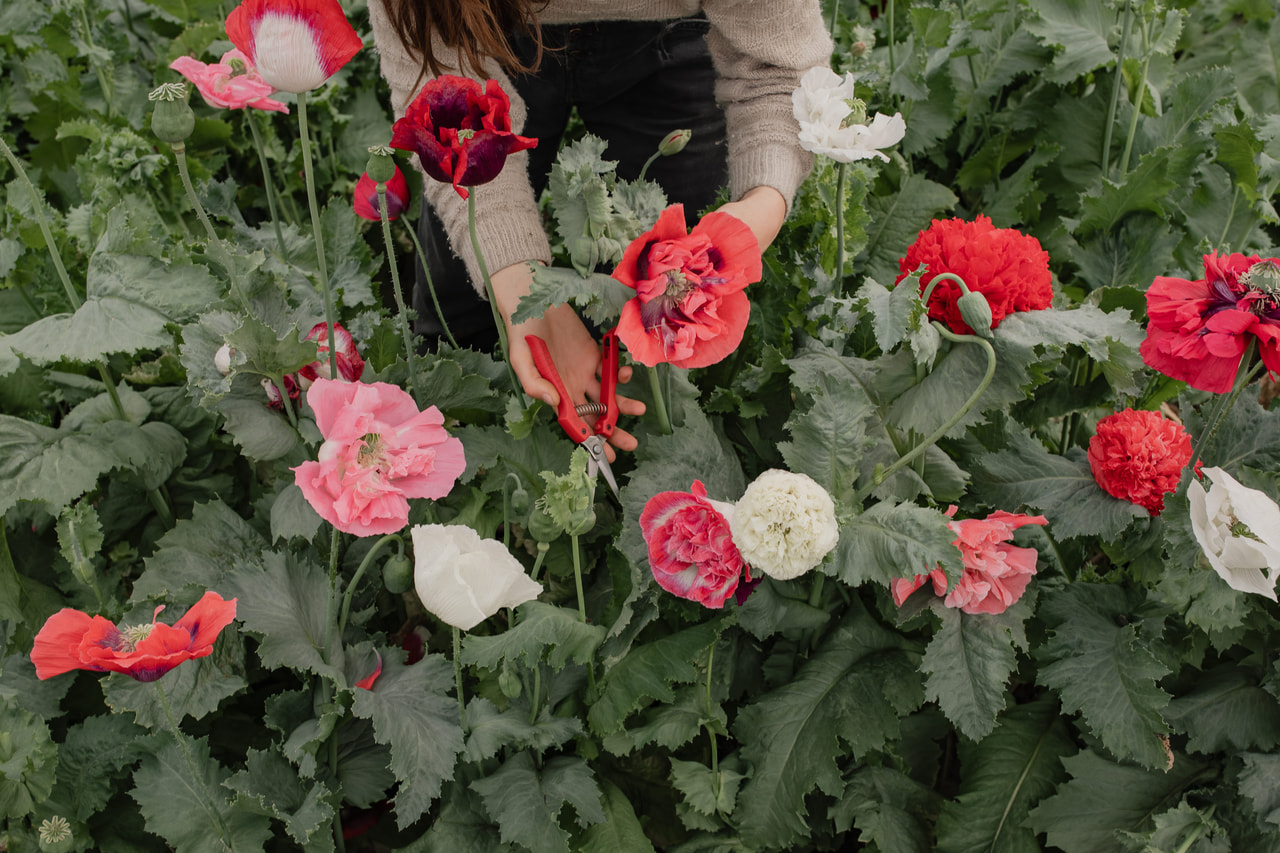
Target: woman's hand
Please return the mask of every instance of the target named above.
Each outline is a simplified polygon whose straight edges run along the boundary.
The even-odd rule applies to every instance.
[[[599,400],[600,390],[601,348],[571,306],[563,304],[552,307],[540,318],[514,325],[509,321],[522,296],[528,293],[534,275],[531,264],[521,263],[503,268],[491,276],[499,312],[507,324],[511,365],[526,394],[554,408],[560,403],[554,386],[539,374],[525,339],[525,335],[536,335],[544,340],[565,387],[575,404]],[[633,435],[616,428],[608,443],[620,450],[633,451],[638,443]],[[620,413],[635,416],[645,413],[645,403],[618,394],[617,399]],[[633,374],[630,366],[619,369],[618,383],[627,383]],[[608,455],[613,458],[612,451],[607,448]]]
[[[787,212],[786,202],[780,191],[768,186],[758,186],[751,189],[737,201],[727,203],[719,208],[719,211],[732,215],[747,225],[756,237],[762,253],[769,247],[785,220]]]

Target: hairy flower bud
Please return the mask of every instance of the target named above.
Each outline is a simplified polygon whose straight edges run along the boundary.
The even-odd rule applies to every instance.
[[[408,591],[413,588],[414,578],[414,563],[407,555],[400,553],[388,558],[383,566],[383,586],[389,593],[400,594]]]
[[[662,156],[671,156],[681,152],[687,145],[691,138],[692,132],[690,128],[674,130],[666,136],[659,145],[658,150]]]
[[[990,304],[983,293],[976,291],[971,291],[960,296],[956,301],[956,305],[965,324],[978,335],[989,340],[994,338],[991,328],[994,319]]]
[[[226,376],[230,374],[235,351],[229,345],[224,343],[215,353],[214,358],[215,367],[221,375]]]

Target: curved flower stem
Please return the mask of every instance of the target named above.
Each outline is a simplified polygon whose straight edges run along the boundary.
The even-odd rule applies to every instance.
[[[456,692],[459,709],[460,725],[463,731],[467,730],[465,701],[462,670],[460,657],[461,651],[461,633],[459,627],[451,626],[452,634],[453,658]]]
[[[317,200],[307,117],[307,92],[297,94],[298,117],[301,147],[308,201],[317,255],[318,272],[324,304],[329,347],[330,376],[336,378],[340,375],[338,370],[333,298],[328,275],[319,208]]]
[[[1234,406],[1237,399],[1245,387],[1254,379],[1265,365],[1261,360],[1250,365],[1257,342],[1251,341],[1243,356],[1232,391],[1225,398],[1219,397],[1213,413],[1195,442],[1192,451],[1190,469],[1194,473],[1201,460],[1201,453],[1208,445]]]
[[[228,278],[243,309],[248,313],[252,313],[240,283],[230,254],[216,232],[195,191],[190,175],[185,153],[185,145],[180,142],[172,145],[176,161],[185,191],[205,230],[211,247],[215,250],[226,269]]]
[[[531,570],[531,579],[536,581],[545,557],[550,547],[549,543],[539,541],[537,544],[537,554],[534,565]]]
[[[654,152],[645,162],[642,167],[637,178],[637,183],[644,181],[646,177],[647,170],[658,158],[662,156],[662,152],[660,150]]]
[[[855,505],[859,505],[882,483],[925,451],[948,432],[975,404],[990,384],[996,368],[996,355],[992,346],[987,340],[975,335],[958,335],[942,324],[936,321],[930,322],[943,338],[958,343],[973,343],[981,346],[987,354],[988,364],[984,376],[979,385],[962,406],[944,423],[931,434],[889,466],[873,476],[871,482],[856,494],[853,501]]]
[[[837,165],[836,208],[835,212],[836,220],[836,268],[835,289],[836,295],[844,295],[844,275],[845,253],[844,228],[844,200],[846,177],[848,164],[840,161]]]
[[[416,250],[417,256],[422,267],[429,294],[438,319],[445,335],[451,345],[456,349],[460,348],[449,327],[439,302],[427,259],[414,227],[406,222],[408,231]]]
[[[660,368],[664,365],[656,365],[647,369],[651,390],[656,404],[654,408],[659,421],[659,426],[663,434],[668,435],[672,434],[671,420],[662,386],[662,378],[660,374]]]
[[[280,251],[282,256],[286,254],[286,248],[280,224],[279,207],[277,203],[276,190],[265,151],[265,146],[252,109],[245,109],[244,118],[250,129],[253,142],[259,160],[269,212],[272,222]]]
[[[587,622],[582,574],[581,558],[579,544],[579,537],[575,534],[570,535],[573,559],[575,584],[580,621]],[[589,691],[593,701],[597,694],[597,690],[594,669],[594,653],[591,660],[587,664],[587,670],[589,686]]]
[[[1133,19],[1132,0],[1125,0],[1123,25],[1121,38],[1117,51],[1115,75],[1106,119],[1101,157],[1101,171],[1104,176],[1109,175],[1109,159],[1114,125],[1120,91],[1123,78],[1123,66],[1125,50],[1131,32]]]
[[[382,231],[398,314],[398,322],[403,340],[412,391],[415,398],[421,403],[417,371],[414,364],[414,350],[412,333],[409,326],[408,311],[404,298],[395,253],[386,201],[386,182],[378,182],[376,186]]]
[[[197,766],[189,750],[175,718],[166,691],[158,681],[154,683],[161,701],[162,708],[175,739],[182,753],[193,784],[198,786],[203,794],[202,803],[216,825],[222,842],[228,850],[234,852],[235,848],[231,834],[220,812],[214,803],[212,795],[207,786],[204,775]]]
[[[515,375],[510,360],[510,347],[505,323],[499,312],[491,279],[484,260],[477,233],[475,206],[475,191],[468,193],[468,222],[470,239],[483,282],[499,339],[500,347],[514,393],[522,411],[526,408],[522,388]]]
[[[534,668],[534,676],[533,687],[530,699],[531,712],[530,713],[530,725],[534,725],[540,712],[541,696],[541,666],[535,663]]]
[[[386,545],[393,541],[397,544],[399,553],[403,554],[404,549],[403,541],[399,535],[394,533],[383,536],[371,547],[362,560],[348,585],[344,594],[339,617],[338,630],[338,636],[343,637],[348,620],[351,603],[356,587],[377,554]]]
[[[1122,179],[1128,170],[1129,161],[1135,137],[1143,99],[1145,92],[1151,56],[1149,51],[1143,62],[1137,93],[1137,101],[1133,106],[1133,111],[1124,149],[1120,161],[1120,176]]]

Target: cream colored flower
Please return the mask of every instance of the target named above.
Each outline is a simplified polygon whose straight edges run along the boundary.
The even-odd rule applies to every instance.
[[[1280,508],[1261,491],[1245,487],[1220,468],[1205,468],[1202,473],[1212,481],[1209,491],[1193,480],[1188,489],[1192,527],[1196,538],[1213,568],[1234,590],[1255,593],[1277,601],[1276,584],[1280,566]]]
[[[824,65],[809,69],[801,80],[801,86],[793,92],[793,113],[800,126],[799,141],[806,150],[827,156],[838,162],[850,162],[863,159],[878,158],[887,162],[889,158],[879,150],[896,145],[905,136],[905,122],[899,113],[891,117],[877,113],[868,126],[866,118],[865,104],[854,96],[854,82],[851,75],[846,74],[843,79]]]
[[[730,521],[733,540],[747,564],[776,579],[785,580],[800,576],[819,564],[835,546],[839,536],[833,500],[822,487],[806,475],[772,469],[760,475],[747,489],[736,505]]]
[[[449,625],[467,631],[504,607],[512,607],[536,598],[543,588],[526,575],[523,567],[499,541],[492,539],[483,539],[471,528],[460,525],[416,525],[411,531],[415,556],[414,582],[417,593],[427,610]]]

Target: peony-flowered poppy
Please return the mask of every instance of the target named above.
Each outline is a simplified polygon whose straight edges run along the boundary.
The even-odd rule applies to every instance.
[[[246,55],[236,48],[224,54],[218,63],[205,63],[188,56],[182,56],[170,62],[170,68],[180,73],[196,87],[206,102],[211,106],[224,109],[243,109],[247,107],[268,111],[289,112],[288,106],[269,97],[277,91],[262,79]]]
[[[365,172],[358,181],[353,194],[353,210],[359,217],[370,221],[381,222],[378,199],[377,183]],[[386,184],[386,203],[388,220],[395,220],[409,205],[409,191],[406,178],[399,168],[395,167],[394,175]]]
[[[1194,388],[1214,393],[1230,392],[1251,335],[1259,342],[1261,359],[1271,373],[1280,372],[1280,260],[1238,254],[1220,255],[1213,253],[1204,256],[1205,278],[1194,281],[1161,276],[1155,278],[1146,295],[1148,319],[1147,336],[1139,349],[1146,365],[1174,379],[1185,381]]]
[[[1182,426],[1153,411],[1126,409],[1101,419],[1089,444],[1088,455],[1091,470],[1099,486],[1110,495],[1144,507],[1152,517],[1163,512],[1165,496],[1176,490],[1183,469],[1191,459],[1192,451],[1190,436]]]
[[[755,236],[744,223],[727,213],[714,212],[706,215],[687,234],[682,206],[677,204],[664,209],[653,228],[630,243],[612,276],[636,291],[636,296],[624,305],[617,328],[618,337],[636,360],[650,367],[667,361],[677,367],[692,368],[715,364],[737,349],[750,316],[750,303],[744,291],[748,284],[758,281],[762,275],[761,252]]]
[[[347,19],[338,0],[244,0],[226,18],[226,33],[233,44],[247,56],[265,82],[279,91],[302,93],[317,88],[339,70],[363,47],[363,43]]]
[[[733,505],[708,499],[706,487],[695,479],[689,492],[668,491],[656,494],[646,502],[639,519],[643,537],[647,546],[650,567],[656,582],[666,591],[711,608],[721,608],[726,600],[735,593],[745,570],[746,580],[750,582],[750,572],[733,541],[730,530]]]
[[[444,417],[434,405],[421,412],[411,396],[401,388],[387,383],[356,383],[319,378],[309,387],[306,398],[324,440],[316,461],[307,461],[292,469],[305,498],[321,517],[342,531],[359,536],[382,535],[397,532],[408,524],[409,498],[441,498],[448,494],[465,467],[462,443],[443,429]]]
[[[496,80],[487,80],[482,88],[478,81],[454,75],[442,75],[429,81],[409,105],[404,116],[394,123],[391,147],[416,153],[426,174],[438,181],[452,184],[462,198],[468,198],[467,187],[483,184],[497,178],[510,154],[537,146],[537,139],[519,136],[511,131],[510,100]]]
[[[921,232],[899,263],[900,273],[896,282],[900,282],[911,272],[924,265],[928,267],[920,282],[922,294],[935,275],[951,272],[963,279],[971,291],[983,293],[991,309],[994,329],[1010,313],[1049,308],[1053,295],[1048,255],[1035,238],[1013,229],[994,228],[990,218],[980,215],[972,222],[956,219],[934,220],[929,228]],[[928,312],[930,319],[940,321],[957,334],[975,333],[964,320],[956,303],[962,292],[954,282],[945,280],[936,285],[930,297]]]
[[[92,616],[72,608],[64,608],[50,617],[35,637],[31,656],[38,678],[47,679],[75,669],[120,672],[142,682],[155,681],[182,662],[210,655],[218,633],[235,619],[236,599],[226,600],[210,590],[172,626],[155,621],[164,606],[155,608],[152,622],[120,628],[102,616]]]

